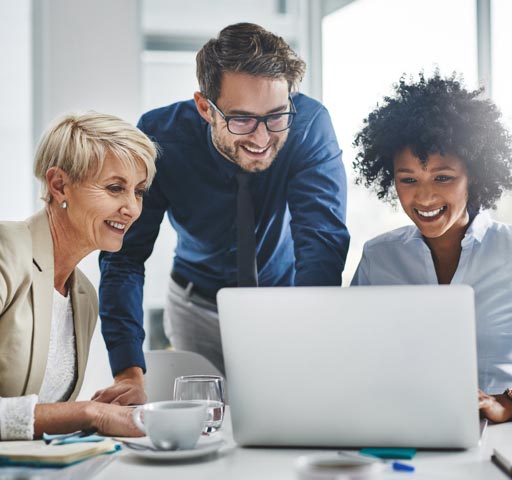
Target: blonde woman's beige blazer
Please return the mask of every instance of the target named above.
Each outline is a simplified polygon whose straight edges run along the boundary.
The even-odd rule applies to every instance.
[[[11,397],[39,393],[45,372],[48,356],[54,286],[54,265],[53,244],[46,211],[42,210],[24,222],[0,222],[0,397]],[[78,379],[69,400],[75,400],[82,384],[91,340],[98,314],[98,303],[95,289],[82,272],[76,268],[72,274],[70,287],[72,303],[76,343]]]

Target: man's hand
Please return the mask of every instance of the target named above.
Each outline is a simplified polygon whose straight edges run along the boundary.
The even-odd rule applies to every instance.
[[[98,391],[93,395],[92,400],[99,402],[121,405],[138,405],[143,404],[148,400],[144,390],[144,378],[142,369],[138,367],[129,367],[116,375],[114,379],[114,384],[107,388]]]
[[[504,422],[510,420],[512,417],[512,401],[503,394],[493,395],[489,395],[479,390],[479,407],[481,414],[493,422],[498,423]]]

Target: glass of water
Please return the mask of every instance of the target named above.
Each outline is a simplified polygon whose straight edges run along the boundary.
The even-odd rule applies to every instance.
[[[208,375],[191,375],[176,377],[174,385],[174,400],[201,401],[207,403],[207,418],[205,424],[204,433],[211,433],[216,431],[221,427],[224,414],[224,378],[220,376]]]

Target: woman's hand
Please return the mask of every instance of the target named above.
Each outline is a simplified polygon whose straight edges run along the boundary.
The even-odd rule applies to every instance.
[[[512,400],[507,397],[503,394],[489,395],[479,390],[479,407],[481,414],[493,422],[498,423],[504,422],[510,420],[512,417]]]
[[[91,419],[91,427],[97,430],[100,434],[108,436],[137,437],[145,435],[136,426],[133,420],[133,408],[96,402],[86,402],[89,403],[87,410],[88,415]]]
[[[42,436],[43,432],[54,434],[70,433],[78,430],[93,429],[104,435],[111,436],[143,436],[142,432],[136,427],[132,417],[133,413],[133,408],[90,401],[84,402],[64,402],[48,404],[38,404],[35,408],[34,437],[38,438]]]
[[[92,400],[97,402],[108,403],[119,405],[140,405],[145,403],[147,399],[144,389],[144,376],[141,368],[137,367],[130,367],[117,374],[113,385],[107,388],[98,391],[93,395]]]

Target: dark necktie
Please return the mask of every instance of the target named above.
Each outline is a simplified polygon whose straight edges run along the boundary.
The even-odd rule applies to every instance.
[[[238,184],[237,203],[237,282],[239,287],[249,287],[258,286],[258,281],[256,257],[256,245],[255,230],[254,211],[251,193],[249,187],[250,174],[246,173],[239,173],[236,175]]]

